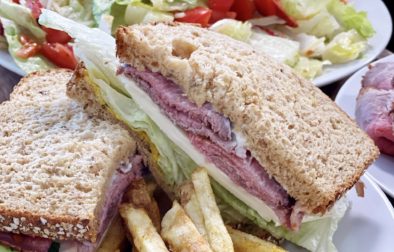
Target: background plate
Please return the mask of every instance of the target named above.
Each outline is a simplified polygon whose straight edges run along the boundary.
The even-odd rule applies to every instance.
[[[336,102],[350,117],[355,118],[356,98],[361,88],[361,82],[362,78],[369,69],[366,67],[357,72],[345,82],[345,83],[341,88],[336,97]],[[394,158],[385,154],[381,154],[380,158],[366,171],[376,183],[387,193],[394,198]],[[381,62],[394,61],[394,55],[391,55],[375,62]]]

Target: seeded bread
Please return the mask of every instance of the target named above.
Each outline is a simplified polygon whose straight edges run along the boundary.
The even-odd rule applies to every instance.
[[[114,172],[122,162],[127,163],[136,150],[135,142],[122,127],[114,123],[93,117],[84,112],[83,107],[66,96],[66,85],[73,73],[66,70],[49,70],[49,71],[33,73],[22,79],[15,88],[10,100],[0,104],[0,231],[19,233],[58,240],[71,239],[95,242],[99,226],[98,217],[102,209],[105,193]]]
[[[207,102],[212,104],[216,110],[230,119],[235,131],[240,132],[246,139],[246,146],[270,175],[278,181],[297,202],[297,206],[309,213],[323,213],[358,180],[365,170],[378,157],[378,150],[369,137],[342,111],[325,95],[309,81],[302,78],[293,72],[291,68],[283,64],[278,63],[266,55],[258,52],[245,43],[234,40],[226,36],[192,25],[176,23],[158,23],[119,28],[116,34],[117,46],[117,54],[121,61],[141,70],[146,68],[155,72],[159,72],[179,85],[191,100],[200,106]]]

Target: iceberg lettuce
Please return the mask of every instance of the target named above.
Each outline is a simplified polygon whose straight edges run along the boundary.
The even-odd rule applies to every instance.
[[[366,40],[361,37],[354,29],[344,32],[340,33],[333,38],[327,45],[325,50],[322,55],[323,60],[327,60],[335,64],[345,63],[355,59],[359,58],[362,53],[366,50],[367,44]]]
[[[155,109],[151,106],[140,106],[132,99],[133,95],[129,92],[130,88],[130,81],[116,75],[116,68],[119,63],[115,55],[115,40],[109,35],[99,29],[92,29],[61,17],[55,13],[48,11],[44,11],[40,18],[40,23],[49,27],[66,31],[75,39],[75,53],[85,62],[87,70],[86,79],[101,103],[106,105],[115,116],[134,130],[147,135],[158,153],[156,159],[160,168],[165,175],[163,179],[169,184],[178,185],[189,177],[196,164],[190,156],[186,154],[186,150],[175,144],[163,131],[148,114],[153,113]],[[233,214],[237,212],[237,220],[246,218],[255,224],[267,230],[275,236],[285,238],[312,251],[335,251],[335,247],[332,242],[332,236],[338,222],[343,215],[345,208],[342,202],[337,203],[328,215],[302,224],[299,232],[292,232],[281,227],[277,227],[273,222],[267,222],[254,210],[241,201],[216,181],[211,178],[214,191],[224,216],[232,218]]]
[[[252,24],[248,22],[236,21],[238,20],[230,19],[222,19],[222,20],[215,22],[209,29],[226,35],[231,37],[237,40],[248,42],[252,34]]]
[[[99,24],[95,20],[92,12],[93,8],[93,4],[92,0],[52,0],[48,2],[46,8],[54,11],[58,13],[63,16],[73,20],[91,27],[95,27]]]
[[[369,38],[373,36],[375,32],[373,27],[367,17],[367,13],[363,11],[358,12],[354,9],[352,5],[346,4],[339,0],[331,0],[327,6],[328,11],[333,15],[346,30],[355,29],[361,36],[365,38]]]

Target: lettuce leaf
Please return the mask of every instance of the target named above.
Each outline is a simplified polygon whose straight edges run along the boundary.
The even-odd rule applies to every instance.
[[[364,11],[357,12],[351,4],[346,4],[339,0],[331,0],[327,7],[328,11],[337,19],[346,30],[355,29],[361,36],[365,38],[369,38],[373,36],[375,32],[373,27],[367,17],[367,13]]]
[[[11,252],[14,251],[10,248],[0,245],[0,252]]]
[[[345,63],[355,59],[359,58],[363,52],[367,49],[367,44],[366,40],[361,37],[354,29],[344,32],[340,33],[333,38],[331,42],[327,45],[325,50],[322,55],[323,60],[327,60],[335,64]]]
[[[299,21],[298,23],[298,27],[292,30],[296,33],[304,33],[315,36],[320,37],[326,37],[331,38],[337,31],[341,29],[341,27],[337,20],[329,13],[325,10],[319,11],[319,13],[308,19]]]
[[[258,29],[253,29],[253,33],[248,43],[256,50],[264,53],[271,56],[276,60],[280,62],[285,63],[292,66],[298,61],[298,55],[300,44],[296,41],[289,39],[276,36],[269,35],[262,31]]]
[[[20,27],[11,21],[7,20],[2,20],[3,25],[5,29],[4,33],[8,44],[8,50],[10,54],[13,58],[15,62],[24,72],[28,73],[40,70],[44,70],[49,69],[54,67],[52,63],[51,63],[46,59],[40,55],[27,58],[28,59],[23,59],[16,56],[16,52],[22,48],[22,46],[19,40],[20,36]]]
[[[103,15],[108,15],[110,12],[111,7],[115,0],[93,0],[92,12],[93,14],[94,19],[97,24],[100,24],[101,20]]]
[[[226,35],[231,37],[237,40],[248,42],[252,34],[252,26],[249,22],[245,22],[239,21],[232,19],[222,19],[213,24],[209,29]]]
[[[46,33],[39,27],[35,19],[32,17],[30,9],[21,5],[10,2],[10,1],[5,0],[0,2],[0,17],[2,17],[12,21],[23,29],[31,35],[37,40],[41,42],[45,40]]]
[[[329,0],[318,0],[320,1],[312,0],[281,0],[280,2],[286,13],[287,14],[298,20],[303,20],[308,19],[319,13],[320,11],[324,10],[326,5]]]
[[[93,8],[93,0],[52,0],[48,2],[48,3],[46,8],[54,11],[65,17],[66,17],[80,23],[84,24],[88,26],[93,27],[97,26],[99,24],[95,20],[92,12]]]
[[[155,109],[148,106],[143,109],[132,99],[127,87],[128,79],[126,82],[122,77],[116,75],[116,68],[119,63],[115,55],[115,40],[109,35],[97,29],[91,29],[61,17],[55,13],[48,11],[44,11],[40,18],[40,23],[49,27],[65,31],[75,38],[75,53],[85,62],[87,70],[87,79],[101,103],[106,105],[118,119],[124,122],[135,131],[145,133],[159,153],[156,159],[160,168],[164,174],[163,178],[169,184],[178,185],[189,177],[196,164],[179,146],[175,145],[163,131],[154,122],[147,114],[145,110]],[[257,212],[249,207],[228,191],[217,182],[211,179],[214,191],[224,216],[232,218],[233,213],[237,212],[236,220],[248,219],[258,226],[267,230],[277,237],[283,237],[299,245],[315,251],[325,251],[324,248],[334,249],[332,242],[332,234],[341,215],[337,214],[328,215],[324,218],[313,220],[302,225],[299,232],[291,232],[270,222],[265,221]]]
[[[112,4],[111,8],[110,13],[114,18],[112,28],[113,33],[119,25],[129,25],[141,23],[147,23],[159,21],[173,21],[174,19],[173,14],[163,11],[143,2],[142,0],[116,0],[114,4]]]
[[[313,59],[301,56],[296,64],[293,69],[298,73],[304,77],[308,79],[313,79],[321,74],[323,70],[323,65],[328,65],[332,64],[328,61],[322,61],[317,59]]]

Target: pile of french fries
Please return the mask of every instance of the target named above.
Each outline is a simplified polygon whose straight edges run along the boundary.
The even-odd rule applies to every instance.
[[[126,194],[127,203],[122,204],[119,211],[129,232],[129,236],[133,244],[133,251],[146,252],[163,252],[167,251],[182,252],[267,252],[283,252],[284,250],[274,244],[225,225],[221,216],[212,190],[207,172],[203,168],[198,168],[193,173],[190,181],[186,183],[180,188],[179,201],[174,201],[171,208],[161,216],[160,210],[156,201],[153,196],[156,184],[141,180],[133,182],[130,189]],[[99,250],[102,252],[111,251],[106,248],[114,248],[115,243],[120,245],[117,251],[121,251],[120,244],[125,238],[125,230],[118,219],[110,226],[118,231],[114,232],[110,231]],[[118,234],[123,231],[123,235]]]

